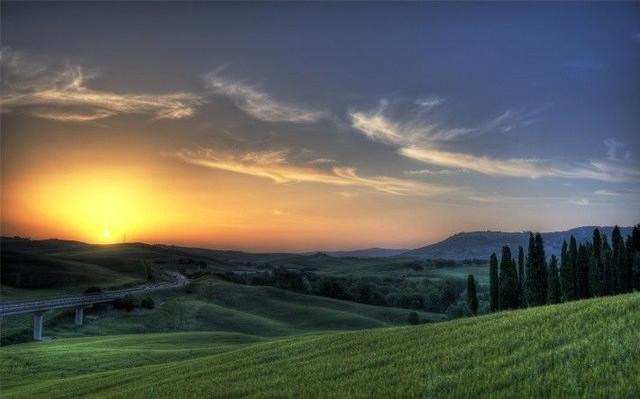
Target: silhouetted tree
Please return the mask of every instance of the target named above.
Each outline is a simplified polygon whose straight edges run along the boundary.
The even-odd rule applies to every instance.
[[[490,268],[490,310],[493,312],[499,310],[499,288],[498,265],[497,257],[494,252],[490,258],[489,266]]]
[[[611,248],[608,243],[606,236],[603,236],[603,245],[602,250],[604,266],[604,272],[602,289],[603,295],[611,295],[615,294],[615,279],[614,272],[613,253]]]
[[[559,277],[558,270],[558,262],[556,256],[552,255],[550,262],[549,271],[548,297],[548,303],[553,304],[559,303],[561,300],[561,290]]]
[[[593,261],[592,268],[590,268],[591,288],[591,294],[597,296],[604,295],[603,291],[604,279],[604,264],[602,250],[602,238],[598,228],[595,228],[593,232]]]
[[[527,302],[529,306],[545,305],[547,298],[547,278],[546,263],[543,239],[540,233],[536,233],[535,237],[530,233],[529,247],[527,259],[527,268],[528,270],[526,283],[527,291]]]
[[[578,250],[577,243],[575,237],[571,236],[567,255],[568,256],[567,263],[567,295],[566,300],[574,300],[578,298],[577,281],[577,266]]]
[[[518,300],[520,307],[525,307],[524,283],[525,279],[524,262],[524,252],[522,246],[519,246],[518,255]]]
[[[622,238],[618,243],[618,247],[614,260],[615,264],[616,276],[616,293],[625,293],[630,292],[631,281],[630,270],[630,265],[627,261],[627,251],[625,243]]]
[[[511,252],[509,246],[503,246],[502,251],[502,255],[500,264],[499,281],[499,309],[514,309],[519,307],[518,300],[518,280],[515,265],[511,256]]]
[[[633,227],[631,238],[633,251],[631,256],[632,268],[632,290],[640,290],[640,224]]]
[[[616,294],[622,292],[621,287],[622,280],[624,272],[620,270],[622,264],[624,264],[623,256],[620,251],[624,252],[623,239],[619,228],[617,225],[613,227],[611,239],[613,272],[613,287],[612,294]]]
[[[577,284],[577,295],[580,299],[589,297],[589,262],[590,258],[586,245],[580,244],[578,249],[578,253],[576,266]]]
[[[476,315],[478,310],[478,302],[476,286],[474,276],[469,273],[467,281],[467,303],[469,311],[472,315]]]
[[[566,240],[563,243],[561,250],[560,261],[559,277],[561,289],[561,297],[562,301],[566,301],[571,300],[571,294],[572,280],[569,265],[568,252],[568,248]]]

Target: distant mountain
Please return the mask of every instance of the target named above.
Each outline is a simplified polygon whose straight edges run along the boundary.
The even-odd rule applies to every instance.
[[[440,242],[411,250],[387,249],[373,248],[369,249],[328,253],[329,255],[339,257],[390,257],[395,256],[424,259],[445,259],[460,260],[477,258],[486,260],[493,252],[499,254],[503,245],[510,246],[515,256],[520,245],[527,251],[529,232],[474,231],[458,233]],[[564,239],[568,241],[572,234],[578,242],[591,240],[593,232],[596,226],[584,226],[565,231],[542,233],[545,245],[546,255],[555,254],[559,256]],[[601,233],[607,236],[610,242],[612,226],[598,227]],[[631,233],[633,227],[621,227],[621,232],[624,238]]]

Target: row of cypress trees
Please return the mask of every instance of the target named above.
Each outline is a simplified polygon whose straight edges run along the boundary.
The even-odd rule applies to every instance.
[[[606,237],[596,227],[591,242],[578,243],[573,236],[563,243],[559,263],[556,256],[552,255],[547,263],[542,235],[530,233],[526,259],[522,246],[518,249],[517,264],[508,246],[503,247],[499,265],[497,256],[494,252],[489,259],[490,273],[490,310],[494,311],[557,303],[597,296],[614,295],[640,289],[640,224],[633,228],[631,235],[624,239],[618,226],[613,228],[610,245]]]

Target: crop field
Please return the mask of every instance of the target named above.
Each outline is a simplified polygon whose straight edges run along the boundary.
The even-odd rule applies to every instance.
[[[140,335],[59,340],[41,344],[22,344],[2,349],[3,397],[40,397],[65,398],[94,396],[123,397],[227,397],[231,396],[286,397],[348,396],[353,397],[474,397],[481,395],[496,397],[557,397],[575,396],[636,397],[640,394],[640,329],[640,293],[506,312],[485,316],[411,327],[382,328],[350,332],[304,335],[288,338],[266,339],[249,335],[221,333],[191,333]]]

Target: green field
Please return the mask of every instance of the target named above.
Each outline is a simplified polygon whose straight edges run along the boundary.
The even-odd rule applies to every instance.
[[[266,339],[248,335],[223,333],[181,333],[66,339],[40,344],[21,344],[2,349],[3,397],[78,397],[95,396],[122,397],[225,397],[233,396],[280,397],[398,397],[471,397],[480,396],[505,397],[638,397],[640,393],[640,329],[640,293],[589,300],[414,327],[384,328],[350,332],[304,335],[291,338]]]

